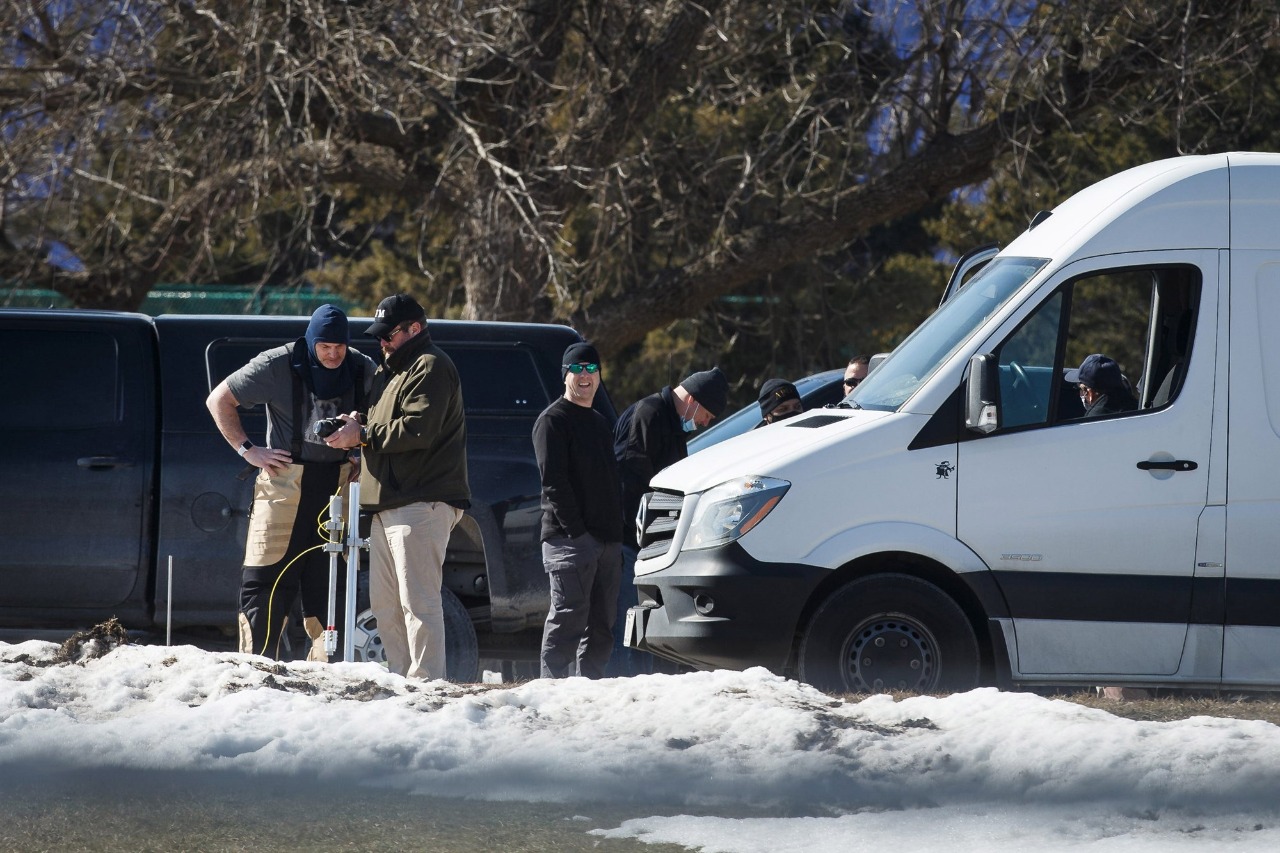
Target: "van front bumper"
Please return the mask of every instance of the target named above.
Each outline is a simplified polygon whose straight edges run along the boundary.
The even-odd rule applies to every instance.
[[[803,565],[758,562],[735,542],[721,548],[682,552],[670,567],[635,578],[639,604],[628,612],[624,636],[627,645],[698,669],[765,667],[781,675],[790,659],[800,614],[813,591],[830,570]]]

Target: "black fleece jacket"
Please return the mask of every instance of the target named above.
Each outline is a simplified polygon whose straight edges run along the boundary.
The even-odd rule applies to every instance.
[[[673,388],[669,386],[656,393],[641,399],[624,411],[615,426],[614,453],[620,465],[623,497],[623,519],[628,531],[625,542],[635,546],[634,520],[644,493],[648,491],[651,478],[661,470],[687,457],[687,434],[683,431]]]
[[[622,542],[623,529],[618,467],[612,451],[612,433],[606,419],[593,409],[579,406],[560,396],[541,413],[534,425],[532,435],[542,485],[541,498],[542,517],[541,540],[563,536],[573,538],[588,532],[603,542]]]

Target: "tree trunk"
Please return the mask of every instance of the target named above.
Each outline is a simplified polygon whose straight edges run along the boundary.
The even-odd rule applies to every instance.
[[[520,322],[547,321],[551,315],[551,301],[544,292],[549,267],[547,255],[522,225],[523,221],[507,196],[499,189],[480,181],[459,225],[454,245],[458,255],[466,297],[463,319]]]

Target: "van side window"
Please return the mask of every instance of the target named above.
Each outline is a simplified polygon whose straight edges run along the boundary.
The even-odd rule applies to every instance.
[[[10,358],[0,364],[0,382],[9,396],[4,421],[21,429],[88,429],[116,423],[120,417],[118,374],[119,357],[116,339],[105,332],[7,329],[4,334],[6,346],[13,352],[23,353],[22,359]]]
[[[1099,353],[1118,363],[1124,388],[1113,396],[1132,396],[1122,411],[1109,411],[1104,417],[1124,417],[1171,405],[1178,396],[1189,363],[1201,290],[1200,271],[1184,265],[1121,268],[1094,273],[1069,281],[1056,291],[996,350],[999,371],[1000,419],[1001,430],[1049,425],[1078,420],[1086,415],[1076,381],[1067,382],[1068,371],[1079,368],[1089,355]]]
[[[1063,369],[1078,367],[1090,353],[1103,353],[1116,361],[1137,404],[1136,412],[1161,408],[1174,402],[1182,385],[1190,358],[1201,291],[1201,276],[1194,267],[1181,265],[1108,271],[1071,282],[1071,315],[1064,348]],[[1059,413],[1058,421],[1069,418],[1070,411]]]

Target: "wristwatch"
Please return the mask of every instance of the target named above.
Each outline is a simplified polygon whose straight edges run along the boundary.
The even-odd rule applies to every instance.
[[[254,447],[254,446],[250,440],[246,439],[239,446],[237,450],[238,454],[243,457],[248,451]]]
[[[359,437],[361,447],[367,446],[368,440],[367,430],[365,426],[362,425],[360,428]]]

